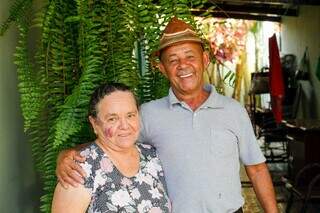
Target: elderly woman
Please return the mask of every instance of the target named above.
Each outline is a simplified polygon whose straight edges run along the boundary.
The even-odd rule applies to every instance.
[[[80,164],[86,173],[85,184],[77,187],[71,187],[65,188],[58,182],[54,194],[52,206],[52,212],[57,213],[61,212],[65,213],[90,212],[170,212],[170,202],[166,190],[164,176],[162,168],[154,147],[148,145],[136,144],[140,128],[139,123],[139,116],[137,103],[133,94],[126,85],[119,84],[105,84],[96,89],[91,98],[89,110],[89,120],[97,137],[95,141],[83,148],[81,154],[86,157],[86,161]]]

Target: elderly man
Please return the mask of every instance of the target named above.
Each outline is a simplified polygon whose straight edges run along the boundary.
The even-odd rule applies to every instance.
[[[169,196],[172,202],[173,212],[178,213],[213,213],[241,212],[244,200],[241,194],[241,185],[239,173],[240,167],[240,161],[244,164],[248,176],[252,183],[257,196],[265,212],[278,212],[272,183],[264,158],[256,141],[250,121],[245,109],[233,99],[218,94],[212,85],[205,85],[203,81],[203,72],[209,62],[208,54],[203,49],[203,43],[191,26],[174,17],[166,26],[160,41],[160,47],[155,54],[160,58],[159,69],[169,80],[171,86],[168,96],[142,105],[141,112],[143,130],[139,140],[144,143],[150,143],[156,147],[163,165],[168,189]],[[79,177],[76,173],[82,173],[71,159],[79,159],[77,152],[68,150],[61,154],[58,161],[57,175],[60,181],[72,184],[76,181],[79,182]]]

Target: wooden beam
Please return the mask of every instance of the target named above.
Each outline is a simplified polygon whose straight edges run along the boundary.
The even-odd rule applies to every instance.
[[[297,7],[295,8],[285,8],[277,6],[273,6],[266,4],[261,4],[257,5],[253,4],[233,5],[229,4],[218,4],[206,3],[203,8],[209,8],[213,6],[216,6],[214,10],[217,10],[223,12],[223,11],[231,13],[247,13],[251,14],[252,13],[256,13],[264,15],[267,14],[271,15],[292,16],[298,16],[298,11]]]
[[[222,3],[235,4],[239,5],[248,4],[261,4],[278,5],[287,5],[289,6],[293,4],[292,0],[209,0],[209,2],[216,3]],[[298,0],[294,0],[296,1]]]
[[[216,3],[223,3],[240,4],[260,4],[279,5],[284,5],[282,6],[288,5],[286,6],[295,5],[320,5],[320,1],[318,0],[209,0],[209,2]]]
[[[264,21],[281,22],[281,16],[272,16],[257,14],[251,14],[229,13],[217,11],[212,11],[208,13],[213,16],[211,17],[222,18],[231,18],[238,19],[253,20]],[[200,16],[204,14],[205,10],[191,10],[192,14],[196,16]]]
[[[293,0],[293,3],[300,5],[320,5],[320,1],[318,0]]]

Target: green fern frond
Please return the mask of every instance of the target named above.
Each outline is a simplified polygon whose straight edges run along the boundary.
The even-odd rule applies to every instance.
[[[26,131],[30,128],[32,121],[38,117],[42,104],[41,99],[41,95],[39,86],[36,80],[36,73],[34,73],[32,68],[28,59],[30,57],[28,56],[27,43],[28,26],[22,19],[18,25],[18,27],[20,34],[20,39],[16,48],[16,53],[14,54],[15,58],[15,63],[17,66],[17,70],[19,82],[18,87],[20,93],[21,101],[21,106],[22,112],[24,119],[24,130]]]
[[[15,1],[12,5],[9,10],[9,16],[0,26],[0,36],[4,35],[4,34],[8,29],[9,28],[11,23],[14,22],[18,22],[19,19],[25,18],[26,10],[30,9],[30,8],[32,4],[32,0],[15,0]]]
[[[83,66],[83,71],[78,84],[73,90],[72,94],[67,97],[65,103],[61,108],[61,112],[55,123],[55,133],[53,143],[54,147],[59,147],[71,138],[71,136],[79,132],[85,122],[87,113],[87,108],[91,94],[102,79],[101,71],[103,66],[103,58],[99,49],[100,39],[94,29],[97,26],[89,19],[83,18],[81,23],[80,42],[84,42],[79,45],[86,47],[82,49],[82,55],[80,61]],[[84,5],[80,2],[78,10],[86,10]]]

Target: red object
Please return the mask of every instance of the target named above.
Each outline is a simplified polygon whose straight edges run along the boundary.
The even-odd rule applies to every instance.
[[[269,76],[270,80],[269,81],[271,100],[271,104],[274,117],[276,122],[280,123],[282,119],[282,103],[284,96],[284,84],[280,59],[278,46],[276,38],[276,37],[275,33],[273,36],[269,38],[269,67]]]

